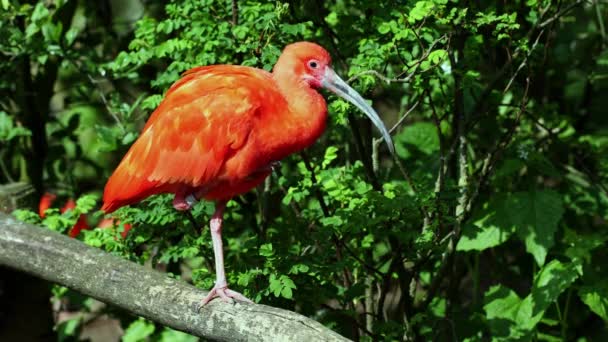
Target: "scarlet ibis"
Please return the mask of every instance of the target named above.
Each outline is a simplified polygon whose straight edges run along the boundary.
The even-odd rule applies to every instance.
[[[139,137],[133,144],[109,179],[104,191],[102,210],[109,213],[123,206],[132,204],[154,194],[174,193],[173,205],[176,210],[188,210],[200,199],[216,201],[215,211],[210,221],[210,229],[214,251],[216,274],[215,286],[202,301],[202,306],[217,296],[228,302],[232,299],[249,302],[243,295],[228,288],[225,275],[221,234],[223,214],[227,201],[237,195],[247,192],[262,182],[271,172],[274,163],[311,145],[325,130],[327,111],[326,102],[317,89],[323,87],[346,99],[365,113],[381,132],[392,153],[394,148],[389,133],[376,113],[357,92],[347,85],[330,67],[331,59],[329,53],[319,45],[308,42],[298,42],[285,47],[271,73],[250,67],[230,65],[218,65],[197,67],[188,71],[170,87],[161,103],[148,120]]]

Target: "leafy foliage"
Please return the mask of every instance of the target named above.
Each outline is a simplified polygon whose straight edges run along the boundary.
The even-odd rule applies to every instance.
[[[137,136],[148,115],[161,101],[163,92],[187,69],[200,65],[227,63],[271,69],[285,44],[300,40],[316,41],[330,50],[334,68],[373,103],[393,132],[397,154],[393,159],[365,120],[347,103],[328,95],[330,118],[327,132],[314,147],[283,162],[262,187],[227,204],[224,233],[228,282],[255,301],[302,312],[355,340],[601,340],[607,337],[608,271],[605,267],[608,211],[608,120],[605,115],[608,66],[608,44],[605,22],[608,6],[600,1],[517,0],[513,1],[415,0],[401,1],[256,1],[174,0],[164,6],[137,0],[125,1],[122,11],[115,2],[39,1],[0,0],[0,89],[8,95],[0,99],[0,181],[30,181],[40,193],[47,188],[63,198],[79,198],[73,211],[48,210],[42,221],[35,213],[20,210],[17,217],[66,233],[83,213],[92,227],[98,224],[104,215],[96,211],[105,180]],[[171,207],[171,197],[162,194],[116,212],[112,227],[83,231],[77,238],[138,263],[153,265],[202,288],[211,288],[214,280],[211,240],[200,226],[210,218],[215,205],[203,201],[193,208],[195,223]],[[123,324],[125,340],[188,340],[192,337],[108,309]],[[57,322],[58,335],[69,339],[86,326],[79,320]],[[57,288],[54,296],[74,302],[84,313],[93,309],[69,290]],[[127,224],[133,227],[123,239]]]

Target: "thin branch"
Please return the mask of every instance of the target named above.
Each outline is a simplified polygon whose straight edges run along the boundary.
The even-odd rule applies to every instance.
[[[515,79],[520,71],[521,71],[526,64],[530,56],[531,56],[538,44],[540,39],[544,32],[544,29],[542,29],[536,38],[532,46],[510,79],[502,93],[505,94],[509,89]]]
[[[477,178],[478,180],[474,188],[474,191],[469,198],[467,206],[467,212],[470,212],[473,202],[478,194],[481,187],[487,180],[491,174],[498,159],[498,156],[507,148],[511,141],[516,130],[519,126],[522,114],[526,113],[526,108],[528,101],[528,94],[530,86],[530,79],[528,75],[526,82],[526,86],[520,103],[518,112],[516,116],[515,121],[509,130],[497,144],[491,153],[489,153],[482,163],[482,166]]]
[[[455,222],[451,232],[452,234],[445,252],[443,253],[439,269],[432,280],[424,304],[424,308],[428,305],[448,273],[449,272],[448,280],[451,289],[455,289],[457,280],[453,273],[453,268],[456,248],[461,232],[461,227],[464,217],[464,213],[468,199],[469,194],[468,187],[470,178],[467,169],[468,162],[467,155],[467,140],[465,132],[466,120],[465,115],[463,89],[461,85],[462,80],[462,76],[459,72],[454,72],[454,112],[453,125],[456,130],[456,135],[454,139],[454,143],[458,151],[458,158],[455,163],[458,170],[457,179],[457,183],[460,193],[454,210]],[[461,58],[464,50],[464,38],[461,36],[457,38],[456,50]],[[457,70],[457,63],[453,54],[449,54],[450,62],[452,70]],[[451,305],[452,299],[448,294],[448,304]]]
[[[355,142],[356,149],[363,164],[366,175],[374,190],[381,191],[381,186],[377,178],[374,168],[373,163],[372,156],[367,154],[365,150],[365,145],[356,120],[355,116],[349,111],[348,116],[349,124],[351,128]]]
[[[538,27],[542,29],[551,24],[563,16],[576,7],[580,5],[586,1],[584,0],[577,0],[566,7],[548,19],[542,22]]]
[[[349,84],[365,75],[372,75],[387,83],[387,84],[394,83],[405,83],[409,82],[412,77],[413,77],[415,73],[412,73],[407,76],[403,78],[390,78],[380,73],[375,70],[366,70],[354,75],[347,80]]]
[[[421,71],[417,71],[415,70],[408,74],[407,76],[403,77],[390,78],[374,70],[369,70],[363,71],[349,78],[347,81],[349,84],[355,80],[363,76],[368,75],[373,75],[388,84],[393,83],[407,83],[417,74],[428,71],[433,69],[434,67]],[[424,53],[412,66],[408,66],[408,70],[416,67],[426,60],[432,51],[435,45],[442,40],[448,36],[444,35],[432,42],[428,49]]]
[[[447,172],[447,168],[445,166],[445,138],[441,130],[441,120],[440,120],[435,107],[431,92],[428,90],[426,91],[431,110],[433,121],[437,130],[439,141],[439,164],[437,176],[435,183],[435,201],[438,225],[441,233],[443,229],[443,221],[442,217],[440,195],[443,190],[445,176]],[[425,223],[424,227],[427,229],[430,223]]]
[[[518,46],[509,59],[498,71],[490,81],[489,81],[479,97],[479,100],[475,102],[475,107],[469,112],[474,113],[485,113],[485,107],[491,97],[490,94],[494,89],[498,82],[500,81],[510,68],[512,64],[522,51],[522,46]],[[526,39],[531,39],[534,33],[539,28],[541,24],[539,24],[550,8],[552,4],[548,4],[545,8],[540,11],[538,22],[526,33]],[[547,23],[551,23],[561,17],[561,16],[567,12],[560,11],[550,19],[546,20]],[[467,125],[471,122],[475,124],[481,121],[477,119],[479,115],[471,115],[468,120]],[[582,0],[578,0],[576,4],[582,3]],[[452,148],[449,152],[453,152]]]
[[[233,26],[238,25],[238,20],[239,16],[238,11],[238,5],[237,0],[232,0],[232,22],[231,22]]]
[[[364,267],[370,271],[380,276],[384,276],[385,274],[375,267],[366,262],[356,255],[354,251],[342,240],[337,237],[334,232],[335,237],[343,248],[358,262]]]
[[[602,38],[602,46],[605,46],[607,42],[606,37],[607,39],[606,28],[605,30],[604,20],[601,12],[599,0],[595,0],[594,2],[595,6],[596,14],[598,22],[599,28]]]
[[[418,99],[401,117],[396,124],[392,126],[389,130],[389,135],[393,135],[397,129],[401,126],[413,111],[419,104],[420,100]],[[381,138],[375,138],[373,142],[376,146],[382,143],[383,139]]]
[[[112,109],[105,95],[104,90],[99,86],[100,82],[94,78],[75,61],[71,59],[66,57],[66,60],[73,64],[80,73],[86,76],[90,83],[96,88],[105,107],[107,111],[112,117],[116,123],[123,133],[126,131],[124,126],[116,114]]]
[[[100,97],[109,114],[111,115],[118,125],[122,132],[125,132],[125,128],[124,126],[116,114],[111,108],[103,90],[99,85],[99,81],[95,80],[90,74],[86,73],[87,78],[89,79],[92,84],[96,87],[100,95]]]
[[[393,135],[396,129],[400,126],[413,110],[417,107],[420,102],[420,100],[417,100],[403,115],[393,127],[389,130],[389,134]],[[382,139],[377,139],[375,140],[379,143]]]
[[[571,168],[583,174],[607,196],[608,196],[608,187],[595,175],[584,165],[584,161],[578,156],[575,155],[575,159],[581,166],[583,170],[580,171],[566,164],[561,165],[569,172],[568,168]],[[552,129],[548,127],[543,123],[529,111],[525,111],[524,114],[531,118],[534,123],[548,133],[547,137],[552,140],[559,143],[565,144],[559,137],[560,129]],[[562,129],[566,129],[566,127]]]
[[[6,153],[6,150],[1,150],[0,153],[0,168],[2,172],[6,179],[9,183],[13,183],[14,181],[9,171],[4,162],[4,158]]]

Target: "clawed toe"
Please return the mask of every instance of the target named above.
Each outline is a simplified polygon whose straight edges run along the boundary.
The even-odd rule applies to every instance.
[[[241,302],[245,302],[251,304],[255,303],[243,295],[235,291],[234,291],[227,288],[224,290],[227,296],[237,301]]]
[[[215,298],[221,298],[224,302],[229,303],[234,303],[234,301],[249,303],[254,303],[243,295],[238,292],[229,289],[229,288],[225,287],[215,288],[215,286],[201,302],[198,308],[199,310],[208,303]]]

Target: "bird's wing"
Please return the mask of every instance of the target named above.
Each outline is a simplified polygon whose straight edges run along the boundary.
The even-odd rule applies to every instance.
[[[121,206],[136,202],[152,194],[163,192],[172,192],[179,186],[202,187],[216,181],[225,162],[245,144],[254,125],[257,113],[262,103],[263,95],[268,93],[272,84],[269,74],[255,69],[228,65],[196,68],[188,72],[170,88],[162,102],[149,119],[140,136],[127,153],[109,180],[104,191],[104,210],[109,213]]]

